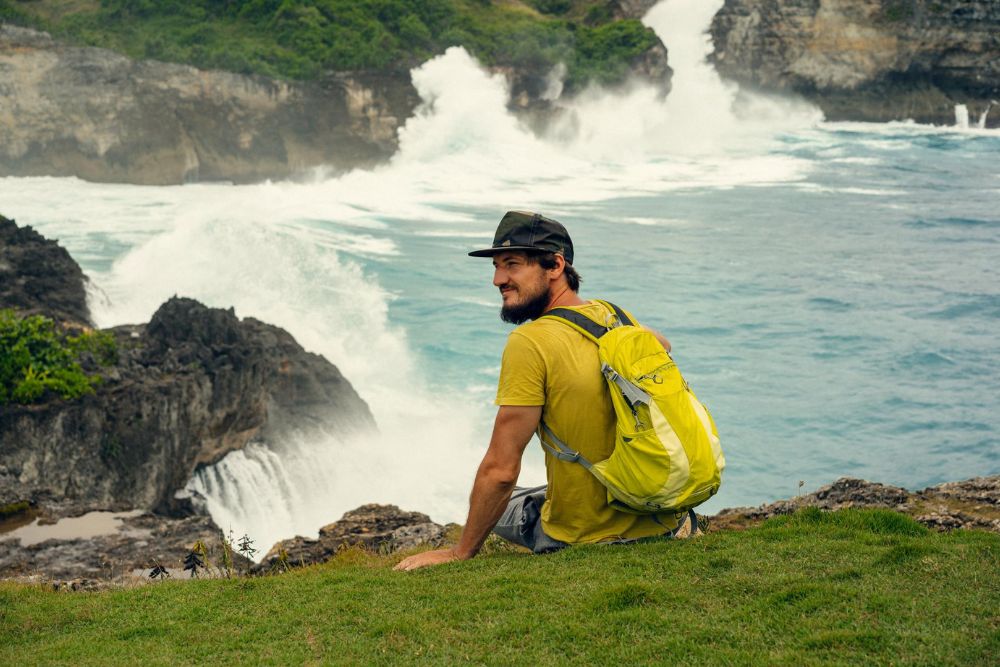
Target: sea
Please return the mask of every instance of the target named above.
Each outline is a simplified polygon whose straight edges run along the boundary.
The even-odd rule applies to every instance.
[[[671,340],[678,365],[717,421],[728,464],[720,493],[702,508],[707,512],[794,496],[848,475],[918,489],[941,482],[1000,472],[1000,135],[956,110],[956,125],[830,123],[806,101],[761,95],[721,80],[704,58],[712,51],[706,28],[722,0],[663,0],[644,18],[669,48],[674,90],[665,98],[641,82],[616,90],[590,89],[567,103],[567,111],[543,134],[532,133],[507,111],[508,87],[456,47],[411,72],[423,103],[399,131],[400,151],[384,166],[339,175],[320,169],[301,180],[247,185],[208,183],[163,187],[89,183],[73,178],[0,178],[0,212],[59,240],[91,277],[91,309],[100,327],[147,321],[163,301],[177,294],[277,324],[339,367],[370,406],[379,432],[353,439],[333,434],[254,444],[194,473],[187,490],[203,495],[219,525],[264,547],[295,534],[308,536],[362,503],[392,503],[442,522],[463,522],[474,472],[490,438],[500,357],[511,326],[501,322],[490,262],[465,255],[490,243],[497,223],[507,209],[536,210],[564,222],[573,236],[583,295],[620,303]],[[520,485],[545,483],[542,449],[533,441],[526,452]]]

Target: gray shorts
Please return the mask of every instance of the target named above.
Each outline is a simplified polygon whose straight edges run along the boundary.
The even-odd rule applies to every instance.
[[[534,487],[516,487],[502,516],[494,528],[493,532],[508,541],[527,548],[537,554],[555,551],[569,546],[570,544],[554,539],[543,532],[540,517],[540,511],[545,499],[546,485]],[[692,531],[697,531],[697,518],[692,510],[685,516],[674,530],[666,532],[662,535],[631,540],[618,540],[606,544],[620,544],[670,539],[690,519],[692,523]]]
[[[516,487],[506,509],[493,530],[493,532],[508,541],[527,548],[537,554],[559,550],[570,545],[550,537],[542,530],[540,511],[545,499],[546,485],[535,487]]]

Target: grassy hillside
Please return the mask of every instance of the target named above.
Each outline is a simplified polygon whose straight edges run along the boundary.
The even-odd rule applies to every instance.
[[[934,534],[905,516],[883,511],[846,511],[830,514],[809,509],[744,532],[719,532],[686,542],[575,548],[545,557],[498,552],[466,562],[410,573],[392,572],[393,558],[348,551],[330,563],[275,577],[156,584],[132,590],[70,594],[8,584],[0,586],[0,664],[126,664],[140,656],[146,664],[268,663],[273,664],[567,664],[907,664],[952,665],[995,664],[1000,651],[1000,535],[974,531]]]
[[[621,79],[630,61],[656,43],[655,35],[637,20],[613,21],[606,1],[591,0],[341,0],[0,0],[0,18],[44,29],[74,42],[114,49],[135,58],[149,58],[198,66],[297,79],[311,79],[326,71],[410,67],[454,45],[463,45],[485,64],[522,67],[550,67],[561,61],[568,66],[567,86],[574,87],[593,79],[602,83]]]

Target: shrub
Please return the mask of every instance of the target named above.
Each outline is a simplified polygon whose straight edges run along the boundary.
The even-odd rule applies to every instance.
[[[657,39],[654,32],[637,20],[621,20],[593,27],[584,26],[577,30],[575,59],[569,70],[567,85],[571,87],[580,86],[591,80],[604,84],[620,81],[625,76],[632,61],[653,46]]]
[[[118,354],[113,336],[105,332],[90,332],[68,337],[59,332],[51,319],[38,315],[20,318],[11,310],[0,310],[0,404],[12,403],[28,404],[41,400],[48,391],[66,399],[74,399],[93,392],[93,388],[101,379],[99,375],[87,375],[79,363],[86,356],[103,367],[114,362]]]

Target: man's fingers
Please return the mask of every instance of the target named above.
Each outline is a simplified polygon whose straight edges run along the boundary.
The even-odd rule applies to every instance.
[[[412,556],[408,557],[396,565],[393,569],[399,571],[403,571],[411,569],[410,566],[410,562],[413,558]]]
[[[408,571],[452,561],[457,559],[453,551],[448,549],[439,550],[426,552],[407,557],[395,566],[393,570],[404,571]]]

